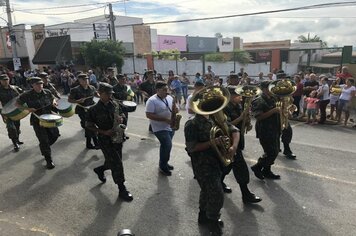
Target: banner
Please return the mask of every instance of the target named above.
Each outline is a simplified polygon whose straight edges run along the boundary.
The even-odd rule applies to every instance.
[[[189,52],[217,52],[218,45],[217,40],[217,38],[199,37],[187,37],[188,49]]]
[[[187,44],[186,37],[184,36],[178,36],[162,35],[158,35],[158,39],[157,46],[156,50],[158,51],[170,49],[177,49],[182,52],[186,52],[187,50]]]
[[[234,47],[233,43],[233,39],[229,38],[218,38],[218,42],[219,52],[232,52]]]

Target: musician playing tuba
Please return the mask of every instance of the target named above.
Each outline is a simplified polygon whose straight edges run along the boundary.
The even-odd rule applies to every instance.
[[[196,178],[201,188],[199,206],[200,211],[198,217],[198,223],[207,226],[213,235],[221,235],[222,231],[221,227],[222,223],[219,218],[224,199],[221,181],[222,174],[221,163],[229,165],[233,160],[232,158],[236,152],[239,139],[239,134],[237,128],[226,122],[223,117],[222,109],[226,106],[230,99],[230,95],[227,89],[216,86],[211,86],[197,91],[192,97],[190,101],[190,107],[196,114],[193,119],[186,121],[184,132],[187,152],[191,158],[193,171]]]
[[[225,168],[224,168],[222,180],[223,189],[225,193],[231,193],[232,189],[228,187],[223,183],[224,178],[232,169],[236,180],[240,187],[243,203],[256,203],[261,201],[261,198],[250,192],[248,187],[249,179],[249,171],[242,152],[244,148],[244,133],[240,131],[240,141],[238,145],[238,148],[234,157],[234,162]],[[243,112],[249,112],[249,108],[242,112],[242,96],[237,92],[242,90],[239,90],[234,86],[228,86],[228,89],[231,95],[230,100],[227,106],[223,110],[229,122],[241,130],[242,121],[246,117]]]

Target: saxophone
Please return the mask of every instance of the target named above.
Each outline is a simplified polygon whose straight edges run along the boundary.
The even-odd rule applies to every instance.
[[[127,127],[119,121],[123,116],[120,105],[119,103],[113,100],[112,100],[115,106],[114,119],[113,125],[114,135],[111,137],[112,143],[122,143],[124,140],[124,133]]]
[[[179,112],[176,106],[176,97],[171,95],[173,98],[172,106],[171,119],[171,123],[170,125],[171,129],[175,131],[179,129],[180,123],[180,119],[181,121],[182,116]]]

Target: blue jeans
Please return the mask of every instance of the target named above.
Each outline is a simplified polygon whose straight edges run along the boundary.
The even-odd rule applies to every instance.
[[[170,158],[170,154],[172,147],[172,139],[174,135],[174,131],[173,131],[161,130],[163,131],[154,132],[155,136],[156,136],[160,143],[160,154],[159,167],[163,170],[168,171],[168,167],[167,165]]]

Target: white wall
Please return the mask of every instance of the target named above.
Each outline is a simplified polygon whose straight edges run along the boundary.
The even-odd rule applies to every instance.
[[[29,63],[31,70],[38,68],[38,66],[33,64],[32,61],[32,60],[35,55],[35,48],[34,44],[33,35],[31,30],[27,30],[26,32],[25,30],[25,41],[28,54],[29,59]]]
[[[203,64],[201,60],[178,61],[176,66],[176,61],[168,60],[161,60],[155,59],[154,63],[155,69],[160,74],[167,75],[169,70],[173,70],[175,74],[176,73],[181,74],[185,72],[192,77],[198,72],[202,74]],[[240,72],[239,71],[242,66],[245,70],[252,78],[258,76],[259,72],[263,72],[265,77],[270,70],[270,66],[269,63],[263,63],[243,65],[236,63],[236,72]],[[234,62],[205,62],[205,70],[209,64],[211,65],[214,72],[218,75],[224,77],[228,75],[234,68]],[[282,68],[287,74],[292,75],[297,73],[298,67],[298,63],[283,63]],[[147,67],[147,63],[146,59],[135,58],[135,71],[142,74]],[[122,70],[123,73],[132,74],[133,72],[133,58],[126,58]]]

